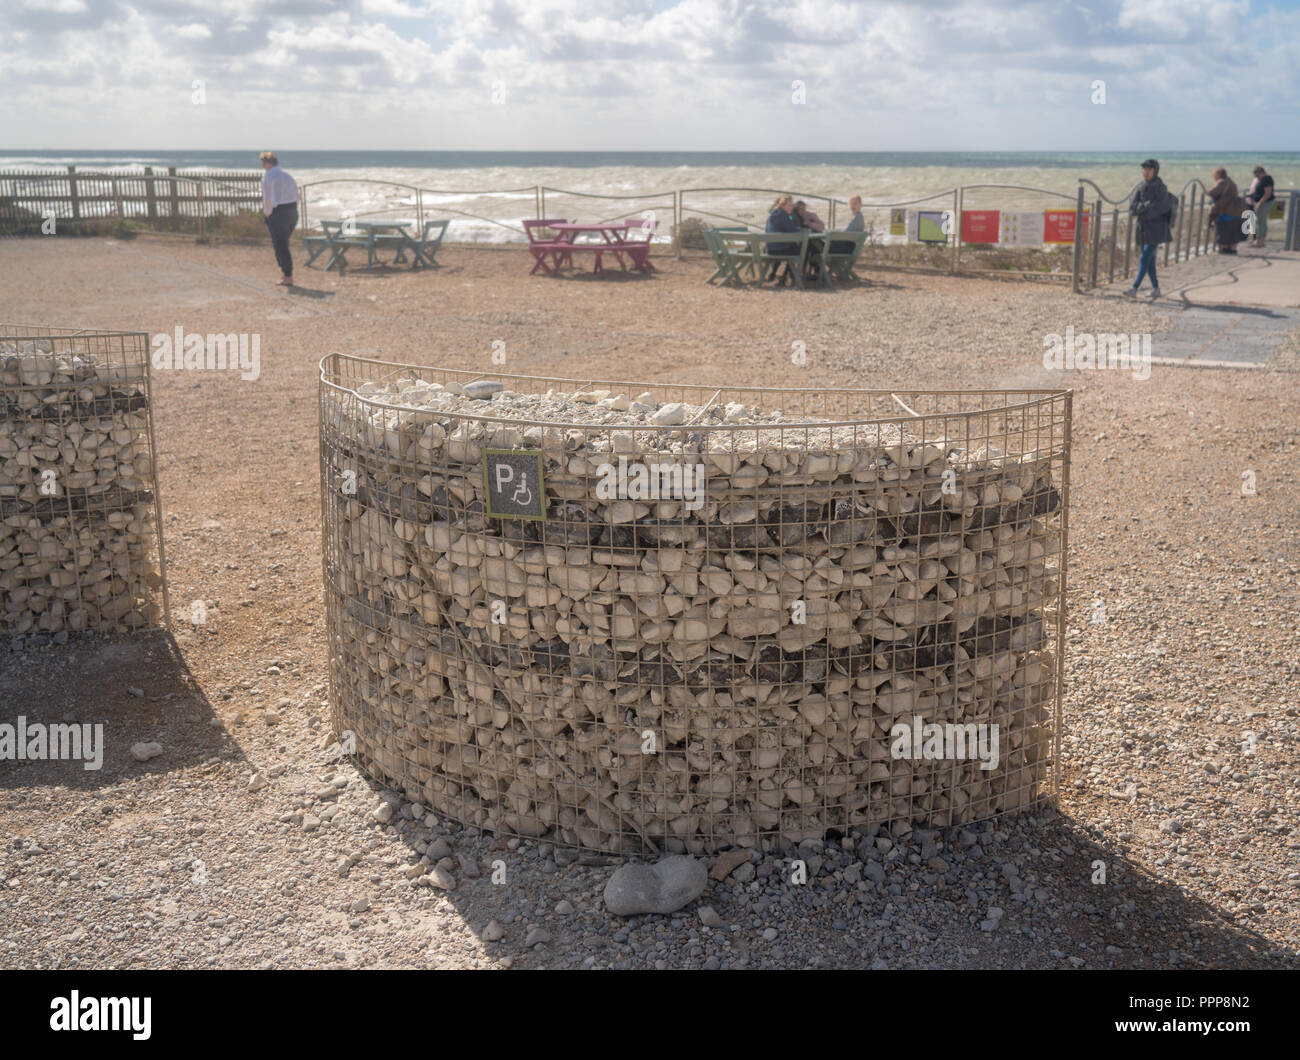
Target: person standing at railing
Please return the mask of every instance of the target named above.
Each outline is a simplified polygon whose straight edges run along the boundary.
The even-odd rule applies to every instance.
[[[1242,240],[1243,234],[1241,223],[1245,204],[1235,183],[1228,177],[1225,169],[1221,167],[1213,171],[1214,184],[1207,194],[1213,203],[1210,213],[1210,224],[1216,228],[1216,236],[1221,254],[1237,254],[1236,245]]]
[[[1141,247],[1137,276],[1132,286],[1123,292],[1126,297],[1135,298],[1143,280],[1148,274],[1152,285],[1150,297],[1153,301],[1161,296],[1158,282],[1155,259],[1158,246],[1172,241],[1172,222],[1177,202],[1158,175],[1159,163],[1154,159],[1147,159],[1140,165],[1144,180],[1133,190],[1130,212],[1136,220],[1138,242]]]
[[[298,222],[298,192],[296,183],[292,177],[280,167],[277,155],[273,152],[265,151],[260,154],[259,159],[264,170],[261,186],[264,203],[264,219],[270,233],[277,262],[283,274],[278,285],[293,286],[293,262],[290,247],[290,238]]]
[[[1256,166],[1253,172],[1255,178],[1245,200],[1246,205],[1255,212],[1255,239],[1251,245],[1255,247],[1265,247],[1267,234],[1267,218],[1274,199],[1274,180],[1262,166]]]

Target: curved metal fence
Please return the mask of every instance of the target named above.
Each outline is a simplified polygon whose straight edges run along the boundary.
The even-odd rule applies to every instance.
[[[1091,180],[1080,178],[1076,195],[1014,184],[968,184],[907,200],[863,203],[863,220],[868,236],[862,262],[870,267],[994,274],[1070,281],[1076,291],[1130,276],[1135,266],[1133,220],[1127,209],[1133,192],[1112,199]],[[780,188],[716,187],[601,193],[538,185],[501,189],[428,189],[398,181],[342,177],[300,184],[301,223],[306,230],[324,219],[410,219],[421,228],[427,219],[451,219],[450,239],[525,242],[524,219],[552,216],[597,224],[634,216],[658,221],[657,242],[671,242],[679,257],[687,247],[704,250],[703,228],[738,225],[762,229],[775,196],[788,193],[806,201],[832,231],[848,222],[847,201],[831,195]],[[70,220],[129,219],[175,227],[184,219],[196,220],[200,235],[206,234],[207,219],[261,209],[258,173],[80,173],[70,166],[68,173],[0,171],[0,230],[20,233],[42,230],[43,219]],[[1209,254],[1214,243],[1208,227],[1208,188],[1193,178],[1176,193],[1180,205],[1172,239],[1162,251],[1165,264]],[[1017,217],[1028,217],[1036,228],[1038,214],[1057,218],[1052,232],[1036,240],[1016,238]],[[376,188],[374,195],[351,196],[347,207],[330,192],[346,185]],[[1295,241],[1296,222],[1286,217],[1287,246]],[[1294,194],[1280,198],[1290,213]],[[921,238],[917,228],[928,224],[928,236]],[[992,215],[1002,218],[994,233]]]

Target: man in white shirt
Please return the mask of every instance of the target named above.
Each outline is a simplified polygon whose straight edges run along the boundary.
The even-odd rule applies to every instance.
[[[279,167],[278,157],[274,152],[261,152],[259,158],[264,170],[261,186],[264,203],[264,218],[272,239],[275,255],[283,274],[279,284],[285,286],[293,286],[293,263],[290,248],[290,238],[298,222],[298,192],[296,183],[290,175]]]

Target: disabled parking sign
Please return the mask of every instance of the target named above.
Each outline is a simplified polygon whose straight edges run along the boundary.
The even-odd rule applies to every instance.
[[[541,450],[502,450],[486,449],[483,456],[485,489],[487,498],[487,516],[497,518],[545,519],[545,505]]]

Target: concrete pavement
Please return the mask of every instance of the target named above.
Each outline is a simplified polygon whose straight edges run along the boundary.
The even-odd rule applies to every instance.
[[[1155,307],[1174,311],[1170,329],[1153,337],[1153,363],[1202,367],[1264,368],[1287,332],[1300,326],[1300,253],[1243,247],[1237,256],[1217,255],[1158,268],[1163,295]],[[1109,286],[1106,294],[1118,297],[1128,285],[1128,281]]]

